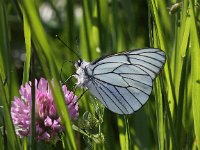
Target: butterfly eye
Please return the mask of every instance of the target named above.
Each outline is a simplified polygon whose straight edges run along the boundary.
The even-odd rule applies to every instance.
[[[80,58],[77,63],[78,66],[81,66],[82,62],[82,60]]]

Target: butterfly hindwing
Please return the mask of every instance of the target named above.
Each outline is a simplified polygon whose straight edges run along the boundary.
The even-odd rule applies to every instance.
[[[121,114],[130,114],[136,111],[140,108],[141,108],[144,103],[146,102],[149,96],[146,92],[150,92],[151,91],[151,87],[144,92],[141,89],[133,87],[125,87],[115,86],[107,83],[101,82],[103,81],[96,80],[88,87],[90,92],[102,102],[107,108],[116,113]]]

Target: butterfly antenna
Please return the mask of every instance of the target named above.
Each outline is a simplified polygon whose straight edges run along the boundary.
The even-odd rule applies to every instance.
[[[71,89],[68,95],[72,92],[74,93],[72,99],[73,100],[74,99],[77,87],[77,84],[74,84]],[[88,89],[84,90],[80,96],[79,96],[77,100],[74,104],[75,105],[82,97],[87,91],[87,90]]]
[[[78,53],[75,51],[70,47],[57,35],[56,34],[56,38],[64,45],[69,49],[80,59],[81,59]]]
[[[79,45],[79,41],[77,36],[76,39],[76,46],[78,51],[80,51]]]

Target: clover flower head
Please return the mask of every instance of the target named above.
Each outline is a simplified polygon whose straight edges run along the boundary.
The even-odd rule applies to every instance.
[[[60,133],[64,130],[64,128],[61,122],[61,120],[56,110],[55,103],[54,105],[54,100],[48,81],[43,78],[42,77],[39,81],[35,80],[35,102],[36,130],[37,140],[40,140],[49,141],[55,138]],[[11,111],[11,115],[16,131],[17,135],[21,137],[28,136],[30,135],[31,117],[31,108],[32,104],[31,95],[31,82],[21,86],[19,91],[20,95],[20,97],[14,97],[14,99],[12,103]],[[73,91],[68,91],[66,85],[62,85],[62,89],[65,99],[66,105],[67,105],[70,116],[73,119],[77,119],[78,115],[78,105],[77,101],[78,97],[74,95]],[[53,84],[53,79],[52,82]]]

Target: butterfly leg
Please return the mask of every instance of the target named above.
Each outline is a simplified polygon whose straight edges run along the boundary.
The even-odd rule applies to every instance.
[[[62,84],[64,84],[70,80],[74,75],[76,73],[74,73],[71,75],[63,82],[61,75],[60,73],[60,76]]]

